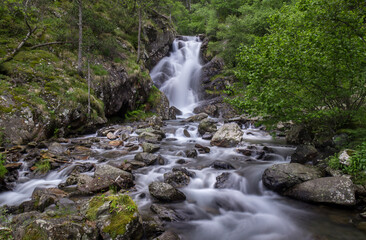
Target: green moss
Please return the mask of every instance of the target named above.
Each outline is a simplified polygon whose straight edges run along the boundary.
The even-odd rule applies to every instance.
[[[94,74],[98,76],[103,76],[108,75],[108,71],[101,65],[91,65],[90,67],[93,71]]]
[[[119,235],[123,235],[126,230],[126,225],[135,219],[134,215],[137,211],[137,207],[131,198],[127,195],[114,195],[108,196],[100,195],[102,196],[97,196],[91,199],[89,203],[89,207],[86,216],[89,220],[94,221],[97,217],[97,212],[100,207],[106,202],[110,202],[109,208],[110,214],[110,224],[104,227],[103,231],[109,234],[114,239]]]
[[[4,165],[5,161],[5,157],[0,153],[0,179],[4,178],[5,174],[8,172]]]
[[[155,106],[160,102],[161,97],[161,93],[159,89],[154,85],[153,86],[150,91],[147,102],[148,103],[152,106],[154,107]]]

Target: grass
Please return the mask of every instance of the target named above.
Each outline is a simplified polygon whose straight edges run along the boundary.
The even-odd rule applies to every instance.
[[[43,174],[49,172],[51,168],[50,161],[47,159],[45,159],[40,161],[35,164],[36,169],[35,171]]]

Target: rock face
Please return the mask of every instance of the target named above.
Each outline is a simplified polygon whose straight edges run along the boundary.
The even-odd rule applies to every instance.
[[[299,184],[289,190],[285,192],[285,195],[304,201],[342,205],[348,206],[356,204],[355,192],[352,181],[350,179],[343,177],[326,177],[307,181]]]
[[[186,197],[182,192],[176,189],[171,185],[167,183],[158,182],[154,182],[149,185],[149,191],[152,196],[157,199],[164,202],[172,202],[183,201],[187,198]]]
[[[149,42],[150,43],[146,45],[148,53],[148,58],[144,61],[146,61],[145,65],[151,70],[160,60],[168,54],[171,46],[176,36],[176,33],[173,26],[170,24],[170,20],[163,16],[159,15],[153,11],[150,11],[151,19],[155,22],[156,27],[150,24],[145,24],[144,29],[145,36],[147,36]]]
[[[297,163],[287,163],[283,164],[276,164],[266,169],[262,177],[263,183],[266,187],[272,190],[277,192],[282,193],[289,189],[297,184],[307,181],[319,178],[323,176],[322,172],[318,169],[313,167],[307,166],[302,165]]]
[[[233,147],[237,145],[241,140],[243,134],[238,125],[239,124],[233,123],[227,123],[229,124],[224,124],[214,135],[211,141],[211,145],[223,147]]]

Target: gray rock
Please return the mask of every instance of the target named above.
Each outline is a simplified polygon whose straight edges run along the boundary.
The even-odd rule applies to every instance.
[[[220,189],[229,188],[230,186],[228,182],[229,179],[231,175],[231,173],[229,173],[225,172],[227,173],[222,173],[222,174],[216,177],[216,182],[214,186],[216,188]]]
[[[234,169],[236,168],[229,163],[224,161],[222,161],[216,160],[218,161],[214,161],[214,163],[212,165],[213,168],[218,169],[222,169],[226,170],[230,169]]]
[[[263,184],[268,188],[277,192],[282,193],[297,184],[314,179],[320,178],[324,175],[320,170],[314,167],[302,165],[297,163],[286,163],[282,164],[276,164],[266,169],[262,177]]]
[[[162,117],[158,116],[155,116],[155,115],[147,119],[146,120],[150,126],[155,127],[161,127],[163,126],[163,122]]]
[[[176,119],[177,114],[178,115],[182,115],[183,114],[182,111],[181,111],[177,108],[173,106],[169,108],[169,113],[170,119],[174,119],[172,120]]]
[[[204,135],[206,133],[213,133],[217,131],[217,129],[216,122],[214,120],[207,118],[205,119],[203,119],[199,124],[198,128],[198,132],[202,135]]]
[[[139,153],[135,155],[134,159],[137,161],[143,162],[147,165],[152,165],[156,163],[159,157],[159,156],[154,154],[143,152],[144,153]]]
[[[190,177],[187,175],[182,171],[174,171],[176,172],[172,172],[166,173],[164,175],[164,182],[169,184],[176,188],[184,187],[188,185],[190,182]]]
[[[180,171],[182,172],[188,176],[194,178],[196,175],[194,172],[190,171],[185,168],[181,167],[175,167],[171,170],[174,172],[178,172]]]
[[[173,210],[168,208],[161,205],[156,204],[152,204],[150,208],[153,212],[157,214],[160,220],[171,222],[176,222],[184,219]]]
[[[356,204],[355,192],[352,181],[350,179],[343,177],[326,177],[307,181],[299,184],[284,193],[287,196],[289,196],[299,200],[320,203],[325,203],[341,205],[347,206],[351,206]]]
[[[294,153],[291,157],[291,163],[299,163],[303,164],[309,162],[313,162],[319,154],[317,150],[314,146],[310,145],[301,145],[297,147]]]
[[[210,148],[208,147],[203,146],[199,144],[195,144],[195,147],[199,149],[200,153],[201,151],[205,153],[210,153]]]
[[[207,140],[211,140],[213,138],[213,134],[212,133],[208,133],[206,132],[202,137],[202,139]]]
[[[67,196],[67,193],[59,189],[55,188],[37,188],[33,191],[32,196],[32,200],[34,203],[34,208],[42,212],[44,209],[58,201],[58,199],[63,198]]]
[[[149,191],[152,196],[157,199],[164,202],[174,202],[183,201],[187,198],[186,197],[183,193],[175,188],[171,185],[166,183],[158,182],[152,182],[149,186]]]
[[[223,147],[233,147],[237,145],[241,140],[243,134],[238,125],[239,124],[233,123],[227,123],[229,124],[224,124],[214,135],[211,141],[211,145]]]
[[[181,239],[176,233],[169,231],[164,232],[163,234],[153,240],[179,240]]]
[[[143,142],[145,143],[142,143],[143,152],[152,153],[156,152],[160,149],[160,145],[149,143]]]
[[[48,148],[49,152],[56,155],[61,155],[65,153],[67,149],[67,148],[60,144],[61,143],[53,142]]]
[[[185,153],[188,158],[196,158],[198,154],[197,153],[196,149],[189,149],[191,150],[186,150]]]
[[[184,132],[185,137],[190,138],[191,136],[187,129],[184,129],[183,134]]]
[[[311,134],[310,134],[308,129],[305,128],[307,127],[300,125],[295,125],[290,128],[290,129],[286,134],[286,139],[287,143],[292,144],[299,144],[310,143],[312,140]]]
[[[107,134],[107,138],[110,140],[114,140],[118,138],[119,137],[115,136],[112,132],[110,132]]]
[[[192,116],[182,121],[187,122],[195,122],[200,121],[208,117],[209,116],[205,113],[199,113],[199,114]]]

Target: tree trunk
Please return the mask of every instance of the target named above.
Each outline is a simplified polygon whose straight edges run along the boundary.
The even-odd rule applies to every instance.
[[[78,52],[78,64],[77,69],[79,74],[82,75],[82,53],[83,35],[82,17],[82,0],[78,0],[79,8],[79,23],[78,21],[79,29],[79,35]]]
[[[91,106],[90,91],[91,85],[90,70],[90,64],[88,59],[88,74],[87,78],[88,82],[88,116],[90,119],[91,115]]]
[[[142,20],[141,11],[141,7],[139,6],[138,12],[139,16],[139,20],[138,33],[138,44],[137,59],[137,64],[140,60],[140,56],[141,46],[141,36]]]

